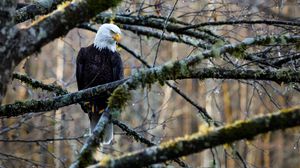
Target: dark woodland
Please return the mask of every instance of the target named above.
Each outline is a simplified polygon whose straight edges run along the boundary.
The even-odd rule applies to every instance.
[[[19,167],[72,168],[90,167],[111,168],[151,167],[248,168],[297,168],[300,164],[300,19],[300,0],[265,0],[259,1],[223,0],[59,0],[0,0],[0,167],[7,168]],[[124,70],[124,79],[78,91],[76,79],[76,60],[79,50],[92,44],[99,26],[105,23],[112,23],[121,28],[122,39],[117,48],[123,62]],[[105,111],[91,135],[89,129],[89,116],[81,110],[81,105],[89,99],[105,94],[108,90],[112,91],[107,103],[110,111]],[[105,124],[114,123],[114,138],[112,143],[108,145],[101,144]]]

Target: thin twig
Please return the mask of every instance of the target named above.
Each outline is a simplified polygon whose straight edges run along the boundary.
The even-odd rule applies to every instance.
[[[162,40],[162,38],[166,30],[167,24],[167,23],[173,12],[178,2],[178,0],[176,0],[173,6],[171,11],[168,16],[164,22],[164,26],[163,27],[161,36],[159,40],[155,55],[155,56],[152,67],[155,67],[157,57],[158,57],[159,48]]]
[[[145,144],[149,147],[151,146],[155,146],[156,144],[148,140],[141,135],[137,132],[132,129],[124,123],[123,123],[120,121],[113,119],[112,118],[112,122],[124,131],[126,132],[126,135],[130,135],[130,136],[134,137],[135,140],[139,142],[141,142]],[[174,161],[180,165],[182,167],[190,167],[190,166],[178,158],[175,158]]]

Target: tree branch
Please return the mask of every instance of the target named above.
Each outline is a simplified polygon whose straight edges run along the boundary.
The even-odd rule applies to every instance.
[[[160,39],[169,41],[182,43],[196,47],[199,47],[205,49],[210,49],[211,47],[212,46],[206,43],[208,42],[206,42],[201,39],[192,39],[190,36],[173,34],[165,34],[167,33],[162,34],[160,31],[153,29],[147,29],[143,27],[124,24],[123,26],[122,24],[122,29],[128,30],[136,34],[141,35],[154,37]]]
[[[40,112],[54,110],[59,108],[86,100],[101,94],[102,93],[110,89],[116,88],[119,85],[125,82],[127,80],[125,79],[106,84],[90,88],[80,91],[72,93],[67,94],[53,98],[51,98],[43,100],[29,100],[22,102],[17,102],[13,104],[9,104],[0,106],[0,116],[5,117],[10,117],[17,116],[28,113],[33,112]]]
[[[14,73],[12,77],[13,79],[17,79],[29,85],[34,89],[39,88],[47,91],[56,93],[58,95],[63,95],[68,93],[67,90],[63,89],[59,86],[57,86],[53,84],[48,85],[41,82],[37,80],[33,79],[26,75],[17,73]]]
[[[71,1],[69,0],[39,0],[41,1],[36,1],[32,4],[27,5],[17,10],[16,13],[15,18],[14,18],[16,23],[24,22],[25,21],[29,19],[33,19],[35,16],[42,15],[46,14],[54,10],[57,6],[58,5],[66,1]]]
[[[163,143],[158,146],[151,147],[144,149],[140,151],[130,153],[114,158],[108,158],[104,159],[100,162],[94,165],[90,166],[90,168],[113,168],[120,167],[124,168],[129,167],[142,167],[180,157],[203,151],[203,150],[217,146],[223,144],[231,143],[238,140],[245,139],[249,139],[254,137],[257,135],[271,131],[293,127],[300,125],[300,107],[294,107],[296,108],[285,109],[275,113],[260,117],[257,117],[250,120],[238,121],[232,124],[222,127],[220,127],[215,130],[209,131],[205,134],[201,134],[200,132],[193,134],[189,136],[179,138]]]
[[[299,83],[300,81],[300,71],[288,70],[262,70],[240,69],[235,69],[233,70],[221,68],[203,68],[199,69],[196,69],[192,70],[190,74],[186,76],[180,77],[177,79],[194,78],[204,79],[208,78],[227,79],[233,79],[252,80],[265,80],[277,82],[278,84],[285,83],[295,82]]]
[[[6,30],[6,29],[11,27],[14,22],[13,18],[15,14],[15,10],[14,9],[16,6],[16,0],[2,0],[0,3],[0,29],[1,31]],[[3,33],[4,34],[2,31],[0,35]],[[1,41],[3,40],[0,37]]]
[[[144,26],[149,28],[153,28],[163,30],[164,28],[166,18],[158,18],[143,16],[138,16],[118,15],[104,14],[100,14],[96,16],[95,20],[97,23],[101,23],[110,21],[112,19],[115,23],[120,24],[132,25],[139,26]],[[201,30],[191,30],[181,31],[180,28],[185,25],[180,22],[174,22],[174,18],[172,22],[167,22],[165,29],[169,32],[172,32],[178,35],[185,35],[200,39],[210,44],[214,44],[216,42],[220,40],[224,40],[222,37],[214,34],[208,30],[203,29]]]
[[[156,144],[148,140],[141,135],[135,131],[133,130],[125,124],[120,121],[116,120],[117,119],[112,119],[113,124],[117,125],[120,128],[125,132],[126,132],[126,135],[130,135],[130,136],[134,137],[135,140],[139,142],[141,142],[147,145],[148,147],[156,145]],[[175,158],[174,161],[179,164],[179,166],[187,168],[187,167],[191,167],[190,166],[186,164],[186,163],[181,160],[177,158]]]
[[[27,3],[17,3],[17,7],[16,8],[17,10],[26,6],[30,4]]]
[[[13,18],[15,14],[16,0],[1,0],[0,3],[0,65],[1,63],[0,70],[0,104],[1,104],[3,96],[5,92],[7,87],[8,78],[9,71],[11,70],[11,66],[7,66],[3,60],[6,60],[5,54],[3,54],[3,51],[9,50],[13,48],[14,47],[9,47],[9,46],[14,43],[10,42],[11,41],[16,33],[16,29],[14,26],[14,20]],[[8,69],[5,68],[8,67]]]
[[[54,138],[38,139],[27,140],[23,139],[0,139],[0,142],[17,143],[30,143],[45,142],[62,141],[79,141],[77,140],[87,137],[84,135],[76,137],[70,137],[58,138]]]
[[[257,24],[275,25],[281,25],[296,26],[300,27],[300,23],[296,21],[290,21],[272,20],[236,20],[232,21],[226,21],[210,22],[206,22],[198,24],[188,26],[178,29],[183,31],[185,30],[197,28],[205,26],[212,26],[229,25],[246,24],[252,24],[250,25]]]
[[[160,30],[155,29],[151,29],[139,26],[135,26],[124,24],[122,26],[121,24],[122,29],[130,31],[138,35],[143,35],[149,37],[153,37],[164,40],[174,42],[183,43],[191,46],[198,47],[205,49],[210,49],[211,47],[212,46],[208,44],[200,39],[192,39],[190,36],[173,34],[165,34],[167,33],[162,34],[160,31]],[[97,30],[93,28],[88,24],[81,24],[81,25],[77,27],[80,28],[88,30],[95,32],[97,32]]]

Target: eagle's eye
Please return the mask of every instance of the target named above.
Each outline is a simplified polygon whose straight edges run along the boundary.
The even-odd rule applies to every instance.
[[[112,30],[110,30],[111,35],[112,34],[116,34],[117,33]]]

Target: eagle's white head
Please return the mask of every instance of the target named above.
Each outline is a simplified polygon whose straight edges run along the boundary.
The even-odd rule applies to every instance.
[[[94,46],[98,49],[100,50],[104,48],[108,48],[110,50],[114,52],[116,51],[116,42],[119,42],[121,39],[121,31],[119,27],[113,24],[105,24],[101,25],[97,32],[94,42]]]

